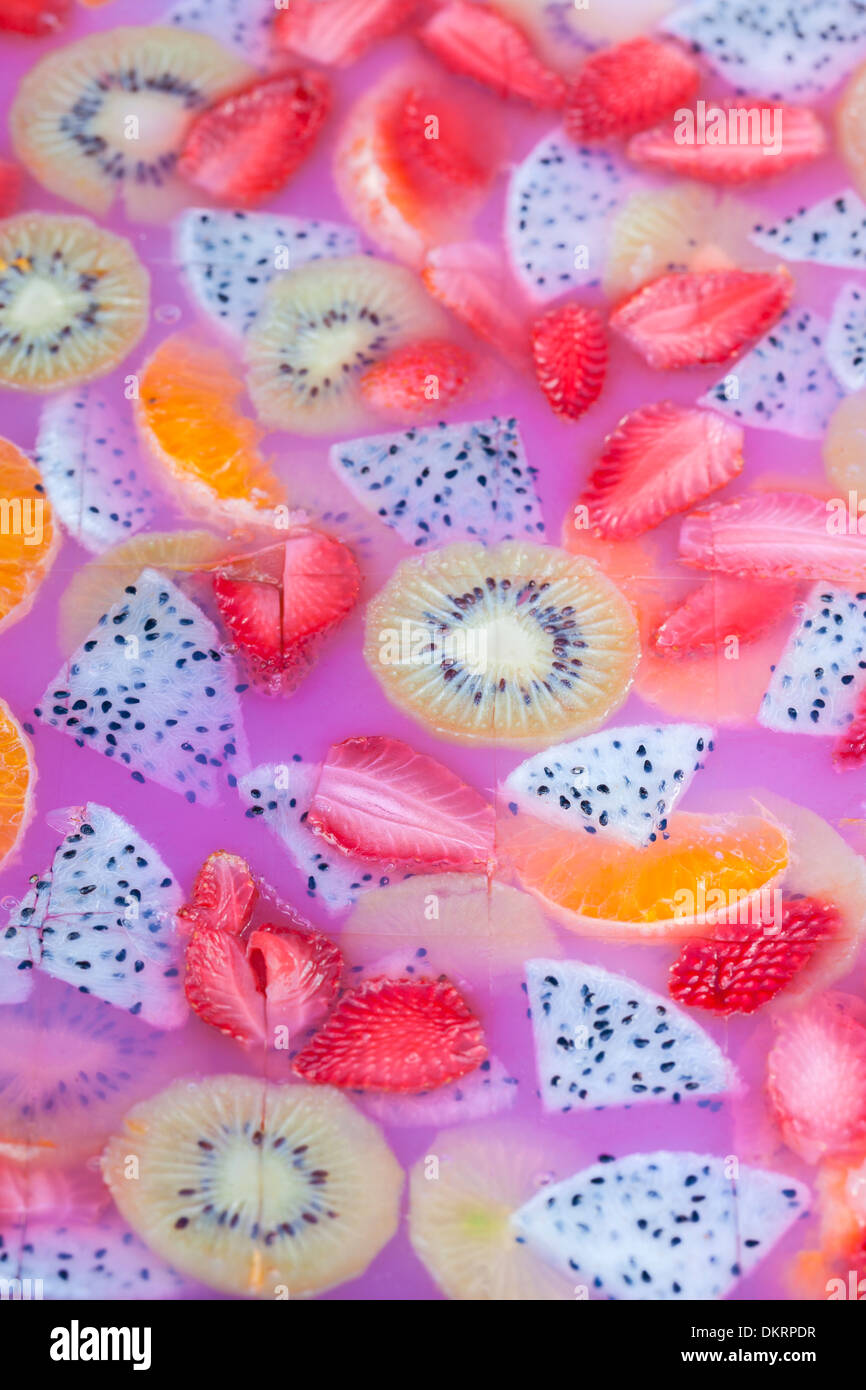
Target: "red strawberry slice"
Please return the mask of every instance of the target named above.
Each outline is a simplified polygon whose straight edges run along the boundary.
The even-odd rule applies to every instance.
[[[22,181],[21,169],[15,164],[5,160],[0,160],[0,217],[9,216],[19,205]]]
[[[266,999],[266,1018],[270,1037],[274,1037],[274,1029],[283,1025],[292,1034],[314,1022],[326,1012],[336,996],[343,967],[343,959],[339,948],[323,934],[311,930],[303,931],[266,924],[249,935],[247,946],[248,961]]]
[[[862,766],[866,759],[866,690],[863,690],[859,697],[852,721],[834,743],[833,750],[833,759],[837,769],[846,770]]]
[[[402,416],[437,414],[466,396],[475,368],[475,362],[470,354],[455,344],[439,340],[425,340],[399,349],[370,368],[360,379],[360,390],[368,404],[377,410]]]
[[[254,681],[269,693],[291,693],[314,662],[323,639],[339,624],[355,604],[361,579],[352,552],[342,542],[321,532],[299,530],[291,533],[283,544],[228,561],[213,577],[213,588],[222,619],[246,658]]]
[[[277,44],[307,60],[327,66],[345,66],[351,64],[378,40],[396,31],[417,7],[417,0],[291,0],[287,7],[278,10],[274,23],[273,31]]]
[[[519,28],[494,10],[462,0],[454,0],[441,6],[419,31],[420,39],[446,66],[491,88],[503,97],[518,97],[540,108],[559,109],[565,100],[566,86],[561,76],[544,66]]]
[[[838,910],[834,905],[803,898],[790,900],[783,905],[781,922],[777,925],[771,922],[723,927],[714,939],[689,941],[670,969],[669,988],[672,997],[682,1003],[725,1015],[754,1013],[789,984],[812,957],[822,942],[838,934],[841,922]]]
[[[487,1057],[481,1025],[455,987],[447,979],[371,979],[344,996],[325,1024],[294,1060],[294,1070],[303,1080],[342,1087],[393,1092],[417,1092],[436,1089],[475,1070]]]
[[[767,1085],[771,1103],[786,1144],[811,1164],[827,1158],[862,1154],[866,1147],[866,1029],[862,1021],[863,1003],[844,995],[829,993],[812,1002],[809,1007],[785,1018],[768,1059]]]
[[[669,273],[638,290],[614,311],[609,321],[654,369],[670,369],[693,365],[722,363],[735,356],[772,327],[790,303],[795,283],[786,269],[771,272],[758,272],[733,269]]]
[[[243,207],[251,206],[282,188],[310,152],[331,105],[330,85],[323,74],[312,71],[299,71],[266,78],[217,102],[194,120],[186,136],[177,165],[184,178],[216,198]]]
[[[465,242],[440,246],[429,252],[421,276],[430,293],[444,304],[479,337],[493,346],[518,368],[529,366],[529,329],[526,314],[514,307],[514,292],[504,268],[502,256],[491,246],[480,242]]]
[[[257,581],[231,579],[220,572],[214,575],[214,590],[221,614],[235,639],[247,654],[266,667],[280,662],[282,656],[281,633],[281,611],[280,592],[277,586]]]
[[[495,814],[492,807],[474,790],[434,758],[418,753],[400,740],[382,736],[351,738],[331,747],[322,766],[306,825],[349,855],[391,866],[423,865],[457,870],[484,869],[493,862]]]
[[[596,534],[606,539],[630,539],[638,536],[726,484],[743,469],[742,428],[709,410],[663,402],[640,408],[626,416],[605,441],[600,458],[578,503],[587,507],[589,523]]]
[[[597,399],[603,387],[607,370],[608,348],[601,316],[595,310],[575,304],[567,304],[548,311],[533,323],[531,334],[532,348],[537,379],[555,414],[570,420],[578,420]]]
[[[860,590],[866,568],[866,537],[850,531],[841,534],[828,528],[828,503],[809,494],[790,492],[768,492],[746,495],[728,503],[718,503],[691,513],[682,523],[679,546],[680,559],[687,565],[734,575],[773,579],[810,579],[854,585]]]
[[[258,888],[250,872],[248,863],[241,857],[224,851],[219,851],[210,855],[197,875],[190,900],[179,910],[177,916],[181,926],[190,931],[201,929],[221,930],[237,937],[249,923],[258,895]]]
[[[717,184],[732,185],[766,180],[805,165],[827,152],[827,136],[817,116],[807,108],[783,106],[739,96],[712,103],[710,110],[724,112],[723,126],[726,132],[736,118],[735,140],[712,144],[705,138],[683,139],[687,129],[679,113],[656,128],[635,135],[628,144],[627,154],[635,162],[648,168]],[[773,146],[774,130],[780,138]],[[765,136],[760,136],[763,119]],[[693,135],[700,134],[696,124]]]
[[[645,37],[640,37],[589,55],[569,88],[565,110],[565,127],[568,134],[577,144],[631,135],[653,125],[675,110],[690,103],[697,90],[700,70],[686,54],[673,46]]]
[[[456,189],[483,190],[488,186],[495,171],[494,158],[498,151],[498,142],[494,137],[489,148],[486,141],[483,156],[478,148],[477,132],[467,121],[464,113],[431,84],[429,89],[416,84],[409,87],[398,104],[392,127],[395,148],[406,172],[416,189],[427,197],[445,196]]]
[[[699,587],[665,619],[654,636],[653,647],[658,655],[674,659],[717,654],[722,643],[733,637],[743,646],[761,637],[788,615],[799,591],[799,586],[785,581],[763,583],[756,589],[756,582],[727,576],[716,576]]]
[[[72,7],[72,0],[0,0],[0,30],[5,30],[29,36],[42,37],[57,33],[64,25]]]

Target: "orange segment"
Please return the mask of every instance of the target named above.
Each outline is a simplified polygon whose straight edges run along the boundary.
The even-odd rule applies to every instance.
[[[54,526],[50,504],[44,492],[40,473],[18,448],[7,440],[0,438],[0,631],[23,617],[30,607],[40,584],[51,568],[59,542],[59,536]]]
[[[37,777],[29,742],[5,702],[0,699],[0,865],[10,856],[23,835],[32,813],[33,801],[33,788]]]
[[[694,937],[696,925],[710,918],[714,925],[730,913],[737,914],[761,889],[769,890],[788,863],[788,843],[784,831],[770,820],[756,815],[715,817],[691,812],[671,816],[668,837],[641,850],[622,842],[555,829],[527,815],[506,815],[500,822],[497,845],[516,871],[522,884],[540,898],[566,926],[585,935],[607,936],[613,939]]]
[[[142,436],[158,463],[166,470],[168,484],[192,510],[240,519],[265,521],[271,509],[286,502],[284,489],[259,452],[260,429],[238,407],[244,389],[230,359],[220,351],[177,334],[164,342],[147,362],[140,376],[136,418]]]
[[[194,573],[211,569],[238,550],[239,543],[220,539],[205,530],[143,533],[114,547],[77,570],[60,599],[58,614],[58,644],[62,652],[71,655],[92,631],[101,617],[122,594],[125,587],[135,581],[143,569],[150,568],[175,573]]]

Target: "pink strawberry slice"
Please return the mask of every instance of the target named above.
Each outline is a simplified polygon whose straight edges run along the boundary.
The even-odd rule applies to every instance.
[[[794,282],[787,269],[770,272],[723,269],[676,272],[661,276],[630,295],[612,314],[609,322],[654,369],[663,370],[693,365],[725,363],[769,330],[786,309],[792,297]]]
[[[324,635],[339,623],[353,607],[358,595],[360,580],[358,568],[351,551],[342,542],[321,532],[299,532],[286,541],[282,582],[282,640],[285,651],[312,638]]]
[[[682,523],[678,552],[685,565],[743,577],[797,580],[816,580],[861,586],[866,569],[866,537],[853,532],[837,534],[829,527],[827,502],[808,494],[793,492],[763,492],[743,496],[731,502],[717,504],[691,513]]]
[[[224,930],[210,930],[205,928],[194,931],[187,945],[185,989],[190,1006],[208,1024],[243,1044],[265,1044],[267,1033],[264,992],[249,961],[244,941]]]
[[[490,245],[475,241],[438,246],[428,253],[422,273],[422,278],[428,290],[478,336],[491,345],[518,369],[528,369],[531,364],[530,339],[528,314],[518,305],[500,254]]]
[[[273,28],[274,37],[279,46],[308,60],[327,66],[345,66],[351,64],[380,39],[396,31],[417,7],[418,0],[291,0],[287,7],[278,9]]]
[[[653,648],[659,656],[675,659],[716,654],[725,640],[733,637],[742,645],[754,642],[790,614],[800,586],[786,581],[764,581],[757,587],[754,581],[719,574],[702,584],[661,623],[653,639]]]
[[[682,136],[687,128],[680,113],[652,129],[633,136],[627,147],[627,154],[634,162],[650,169],[721,185],[736,185],[767,180],[805,165],[826,153],[828,141],[825,131],[817,116],[808,108],[788,107],[738,96],[713,103],[714,108],[727,112],[731,109],[748,112],[748,125],[743,138],[723,143],[711,143],[707,140],[683,141]],[[759,124],[765,112],[781,138],[775,148],[768,151],[767,140],[762,141]]]
[[[494,810],[480,795],[434,758],[417,752],[402,741],[385,736],[354,737],[331,747],[323,764],[307,818],[307,826],[347,854],[393,867],[421,865],[456,870],[485,869],[494,861]]]
[[[249,923],[258,895],[258,889],[246,862],[242,857],[223,851],[217,851],[209,856],[197,875],[190,900],[179,910],[177,917],[182,926],[188,930],[207,929],[224,931],[237,937]]]
[[[307,1027],[325,1013],[336,996],[343,967],[343,959],[339,948],[321,933],[265,924],[250,934],[247,945],[248,961],[266,997],[266,1012],[269,1034],[272,1038],[276,1027],[285,1026],[291,1034]]]
[[[827,993],[799,1012],[785,1017],[768,1059],[767,1084],[772,1107],[786,1144],[811,1164],[829,1157],[853,1156],[866,1150],[866,1028],[862,1022],[863,1004],[844,995]]]
[[[192,1008],[204,1021],[242,1043],[275,1047],[275,1028],[285,1025],[293,1035],[326,1011],[335,996],[342,968],[341,952],[329,939],[314,931],[304,919],[288,910],[292,921],[281,925],[266,923],[252,930],[251,917],[259,894],[246,860],[221,850],[209,856],[196,878],[191,900],[178,913],[182,925],[191,932],[186,949],[186,994]]]
[[[304,1080],[346,1088],[415,1093],[439,1088],[475,1070],[486,1058],[487,1052],[480,1023],[455,987],[446,979],[375,978],[344,995],[330,1017],[294,1061],[294,1072]]]
[[[668,401],[642,407],[626,416],[605,441],[600,458],[578,503],[587,507],[590,527],[604,539],[630,539],[638,536],[725,485],[743,469],[743,429],[712,411],[678,405]]]
[[[491,88],[503,97],[516,97],[544,109],[558,109],[565,103],[566,85],[561,76],[546,67],[536,55],[524,34],[516,25],[487,6],[455,0],[439,7],[419,31],[419,38],[446,66]]]

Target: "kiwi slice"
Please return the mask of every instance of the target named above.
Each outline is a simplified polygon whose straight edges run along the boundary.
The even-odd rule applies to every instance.
[[[443,318],[417,278],[408,269],[364,255],[311,262],[272,281],[259,316],[245,339],[249,391],[261,419],[270,426],[305,434],[339,432],[363,421],[365,414],[357,382],[366,369],[407,341],[434,336],[443,331]]]
[[[177,1043],[167,1043],[167,1036],[117,1011],[113,1006],[40,978],[39,988],[27,1004],[0,1008],[0,1158],[43,1166],[66,1164],[96,1154],[130,1105],[166,1080],[171,1073],[171,1052]]]
[[[461,543],[403,562],[367,608],[364,652],[367,663],[394,704],[440,734],[460,742],[541,745],[596,730],[626,698],[639,656],[639,636],[632,608],[615,584],[592,561],[552,547],[514,540],[488,549],[478,543]]]
[[[145,331],[149,309],[149,277],[130,243],[80,216],[26,213],[0,221],[0,385],[42,393],[77,384],[108,373],[126,357]]]
[[[530,1252],[511,1225],[511,1215],[546,1182],[553,1179],[550,1147],[527,1135],[526,1128],[503,1122],[498,1125],[480,1125],[440,1133],[431,1140],[410,1174],[409,1236],[415,1252],[446,1297],[462,1301],[555,1301],[574,1298],[573,1286]]]
[[[118,28],[89,36],[54,50],[33,66],[20,83],[10,113],[10,130],[15,154],[45,188],[94,213],[105,215],[119,192],[123,194],[128,215],[138,220],[159,221],[183,204],[183,184],[173,171],[187,130],[196,113],[227,92],[254,79],[255,71],[207,35],[159,26]]]
[[[144,1241],[179,1270],[223,1292],[274,1299],[314,1295],[359,1275],[397,1230],[403,1174],[377,1126],[332,1088],[264,1083],[248,1076],[226,1075],[176,1083],[132,1110],[104,1152],[103,1173],[122,1215]]]

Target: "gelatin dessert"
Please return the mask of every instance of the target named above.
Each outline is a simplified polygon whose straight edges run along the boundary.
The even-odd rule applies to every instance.
[[[771,0],[751,8],[723,0],[111,0],[0,0],[0,864],[0,1292],[59,1301],[815,1301],[866,1296],[866,278],[866,28],[859,0]]]

